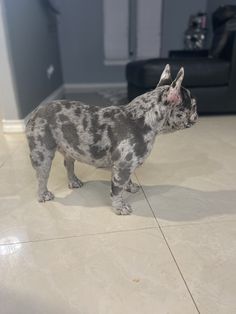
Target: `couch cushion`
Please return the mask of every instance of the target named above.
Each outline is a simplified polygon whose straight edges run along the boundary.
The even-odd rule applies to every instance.
[[[135,61],[128,63],[126,70],[126,77],[128,82],[140,87],[147,88],[151,88],[155,87],[159,80],[162,72],[166,64],[169,63],[171,67],[172,78],[174,78],[181,66],[183,66],[185,70],[185,75],[183,85],[187,87],[196,87],[219,86],[223,86],[228,85],[229,80],[230,68],[230,63],[224,60],[207,58],[189,59],[161,59],[154,59]]]

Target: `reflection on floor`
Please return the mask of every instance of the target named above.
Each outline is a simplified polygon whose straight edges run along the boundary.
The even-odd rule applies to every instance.
[[[117,216],[111,211],[109,198],[110,182],[110,172],[77,163],[76,172],[85,185],[80,189],[71,191],[67,187],[67,182],[62,157],[58,154],[54,161],[48,187],[55,193],[55,200],[44,204],[37,202],[35,174],[30,164],[27,145],[23,134],[0,135],[0,294],[1,314],[26,314],[39,313],[62,314],[79,313],[83,314],[158,313],[188,314],[195,313],[218,314],[236,314],[236,269],[236,116],[202,117],[197,125],[190,129],[157,138],[153,152],[144,165],[136,171],[134,179],[142,185],[141,191],[134,195],[125,194],[135,211],[131,216]]]

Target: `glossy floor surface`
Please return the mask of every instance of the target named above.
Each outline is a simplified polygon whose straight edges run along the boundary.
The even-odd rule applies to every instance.
[[[0,314],[149,314],[190,314],[194,313],[215,314],[236,314],[236,116],[202,117],[196,126],[190,129],[157,138],[152,154],[143,166],[137,170],[134,179],[141,184],[142,188],[136,195],[125,194],[135,211],[131,216],[117,216],[111,211],[109,195],[110,172],[77,163],[75,172],[85,184],[81,189],[71,191],[67,187],[66,175],[61,155],[57,155],[54,161],[48,187],[56,195],[55,200],[44,204],[37,202],[35,174],[30,164],[27,143],[23,134],[0,135]]]

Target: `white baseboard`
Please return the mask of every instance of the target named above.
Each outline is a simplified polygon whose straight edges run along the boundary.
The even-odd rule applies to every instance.
[[[7,120],[3,119],[2,122],[2,129],[4,133],[21,133],[25,131],[25,121],[24,119],[14,120]]]
[[[28,116],[31,114],[29,114],[23,119],[13,120],[7,119],[3,119],[2,122],[2,127],[3,133],[23,133],[25,130],[26,121],[28,120]],[[62,97],[64,93],[64,87],[62,84],[60,87],[53,92],[40,103],[39,105],[42,105],[47,103],[53,100],[62,98]]]
[[[64,84],[64,89],[65,93],[72,92],[70,93],[93,91],[97,91],[102,89],[113,88],[126,88],[127,84],[124,82],[119,82],[117,83],[98,83],[72,84]]]

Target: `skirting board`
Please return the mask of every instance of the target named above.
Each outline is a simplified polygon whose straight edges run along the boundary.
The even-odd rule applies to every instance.
[[[27,121],[30,114],[30,113],[23,119],[16,120],[4,119],[2,121],[2,127],[3,133],[21,133],[25,131],[25,129],[26,121]],[[64,93],[64,86],[62,85],[42,101],[39,105],[42,105],[47,103],[53,100],[58,99],[62,97]]]
[[[14,120],[7,120],[3,119],[2,122],[2,127],[3,133],[21,133],[25,131],[25,123],[24,119]]]

